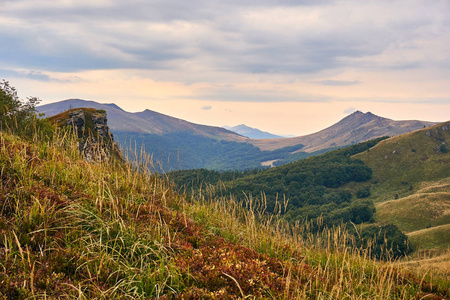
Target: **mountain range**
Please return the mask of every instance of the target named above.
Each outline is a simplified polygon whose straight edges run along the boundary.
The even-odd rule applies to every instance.
[[[104,104],[93,101],[89,101],[78,99],[70,99],[37,107],[38,112],[45,113],[46,117],[55,115],[72,108],[79,108],[84,107],[89,108],[102,109],[107,112],[108,120],[108,125],[113,132],[131,132],[143,134],[153,134],[162,135],[171,133],[188,131],[195,135],[199,135],[219,139],[223,139],[231,141],[244,141],[247,139],[235,133],[220,127],[208,126],[196,124],[146,109],[144,111],[135,113],[127,112],[115,104]]]
[[[160,171],[203,168],[219,170],[241,170],[282,164],[325,152],[329,150],[347,146],[382,136],[393,136],[413,131],[436,124],[432,122],[420,121],[397,121],[377,116],[371,113],[355,112],[330,127],[313,134],[290,138],[277,138],[261,139],[251,138],[224,128],[197,124],[149,110],[135,113],[126,112],[115,104],[103,104],[96,102],[77,99],[70,99],[37,107],[38,111],[49,117],[71,108],[88,107],[105,110],[107,114],[109,127],[123,146],[125,142],[145,147],[146,152],[158,161]]]

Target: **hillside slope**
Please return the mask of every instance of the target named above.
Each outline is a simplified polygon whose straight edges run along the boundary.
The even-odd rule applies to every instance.
[[[320,237],[302,240],[299,234],[291,234],[293,229],[285,229],[277,222],[263,221],[262,216],[245,210],[238,204],[231,201],[210,203],[187,199],[175,193],[164,179],[136,171],[130,165],[86,162],[79,154],[76,139],[66,135],[49,142],[30,143],[0,131],[0,236],[0,297],[11,299],[47,298],[112,299],[233,299],[253,297],[257,298],[302,299],[320,298],[325,294],[332,298],[350,297],[360,299],[408,299],[427,296],[441,299],[448,298],[449,281],[442,277],[433,283],[421,274],[414,275],[410,270],[391,262],[374,262],[354,249],[338,246],[343,232],[329,232],[324,238],[324,246],[311,241],[319,241]]]
[[[428,128],[387,139],[368,151],[357,155],[354,157],[364,161],[374,172],[374,180],[377,182],[374,191],[375,195],[378,190],[389,198],[379,200],[387,200],[394,197],[395,193],[399,193],[399,187],[403,186],[404,192],[424,181],[437,180],[450,176],[450,122],[445,122]]]
[[[355,158],[360,159],[373,170],[373,178],[370,187],[372,195],[371,199],[378,203],[376,219],[383,224],[389,222],[397,225],[410,236],[415,245],[427,249],[443,249],[450,248],[450,204],[450,121],[435,126],[388,139],[382,142],[368,151],[355,155]]]

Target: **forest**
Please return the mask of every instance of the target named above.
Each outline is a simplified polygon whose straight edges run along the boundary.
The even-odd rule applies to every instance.
[[[248,143],[243,143],[220,140],[203,136],[193,134],[189,132],[175,132],[162,135],[131,132],[114,131],[114,135],[123,148],[129,148],[130,142],[133,147],[138,148],[142,146],[149,155],[151,155],[154,162],[154,171],[161,173],[179,170],[199,169],[203,168],[208,170],[227,171],[237,170],[242,171],[257,168],[262,168],[261,163],[265,161],[278,160],[275,164],[279,165],[303,158],[319,154],[330,149],[328,149],[313,153],[299,152],[292,154],[292,152],[302,149],[303,145],[296,145],[272,151],[261,151],[259,148]]]

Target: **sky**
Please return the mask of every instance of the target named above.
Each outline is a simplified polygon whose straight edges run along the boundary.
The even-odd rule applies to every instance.
[[[302,135],[315,132],[331,125],[358,109],[396,120],[450,121],[450,0],[345,0],[341,1],[323,0],[64,0],[0,0],[0,79],[4,79],[17,89],[21,98],[32,96],[40,98],[43,104],[74,98],[117,104],[126,111],[135,112],[149,109],[196,123],[217,126],[245,124],[271,133],[287,135]]]

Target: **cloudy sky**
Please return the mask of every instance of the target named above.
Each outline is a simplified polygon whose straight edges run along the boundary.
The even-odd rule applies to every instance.
[[[433,121],[450,121],[450,0],[375,0],[371,1],[293,0],[56,0],[0,0],[0,75],[18,89],[20,97],[37,96],[45,104],[70,98],[77,98],[117,104],[127,111],[153,110],[193,122],[219,126],[244,124],[274,133],[300,135],[315,132],[336,122],[355,110],[368,111],[393,119],[417,119]]]

